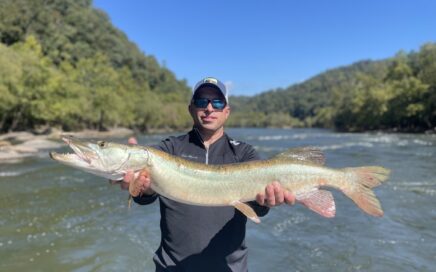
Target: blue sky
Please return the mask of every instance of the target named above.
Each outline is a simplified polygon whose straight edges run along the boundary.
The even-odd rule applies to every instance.
[[[393,56],[400,50],[419,50],[420,46],[426,42],[436,42],[436,1],[430,0],[362,0],[358,1],[346,0],[272,0],[268,1],[254,0],[214,0],[210,1],[178,0],[130,0],[122,1],[94,0],[94,6],[106,12],[114,25],[125,33],[132,42],[136,43],[144,53],[154,55],[159,62],[173,71],[178,79],[186,79],[191,87],[204,76],[215,76],[227,84],[232,95],[251,95],[275,88],[284,87],[303,81],[326,70],[365,59],[377,60]]]

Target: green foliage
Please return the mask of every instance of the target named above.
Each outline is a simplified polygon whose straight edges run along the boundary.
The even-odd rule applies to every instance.
[[[425,84],[429,85],[428,92],[424,96],[423,100],[424,106],[424,110],[423,117],[427,127],[435,127],[436,121],[436,56],[436,44],[429,43],[422,46],[420,51],[417,55],[417,65],[415,73],[420,80]]]
[[[59,85],[59,77],[56,71],[48,65],[49,61],[42,56],[41,52],[41,48],[34,38],[28,38],[24,43],[18,44],[11,49],[1,45],[1,83],[2,96],[4,94],[7,99],[2,104],[0,129],[4,131],[22,129],[36,125],[43,121],[45,112],[49,105],[47,100]]]
[[[144,54],[120,31],[113,26],[105,13],[92,7],[92,0],[1,0],[0,8],[0,132],[33,129],[39,126],[56,126],[68,130],[87,128],[103,130],[111,127],[126,126],[143,131],[158,129],[183,129],[189,127],[191,122],[187,109],[190,92],[185,81],[176,79],[173,73],[160,65],[153,56]],[[429,43],[422,46],[418,52],[400,52],[393,58],[381,61],[363,61],[347,66],[327,71],[311,79],[284,89],[271,90],[252,97],[231,97],[232,114],[228,124],[232,126],[253,127],[324,127],[350,131],[389,129],[401,131],[414,131],[435,130],[436,123],[436,44]]]
[[[123,33],[111,25],[110,21],[104,12],[94,9],[90,0],[5,0],[0,2],[0,82],[0,132],[15,130],[25,130],[47,125],[61,127],[67,130],[90,128],[102,130],[117,126],[128,126],[143,131],[162,128],[179,129],[189,127],[191,121],[186,109],[190,92],[185,81],[178,81],[172,72],[160,65],[153,56],[144,55]]]
[[[236,111],[231,114],[229,119],[227,125],[231,127],[279,127],[283,128],[298,127],[303,127],[303,122],[293,117],[286,113],[282,113],[278,112],[274,113],[266,114],[262,112],[244,112]]]
[[[346,131],[359,131],[385,129],[401,131],[419,131],[436,129],[436,44],[425,44],[418,53],[399,52],[394,58],[381,61],[362,61],[349,66],[327,71],[303,83],[294,85],[284,89],[273,90],[251,97],[232,97],[232,102],[236,105],[231,125],[252,126],[276,126],[280,127],[287,123],[291,126],[320,127],[333,128]],[[282,117],[286,115],[293,121],[283,121]]]

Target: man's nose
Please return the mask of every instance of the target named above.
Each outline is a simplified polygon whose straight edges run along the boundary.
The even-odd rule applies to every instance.
[[[214,110],[213,106],[212,105],[211,101],[209,101],[206,107],[206,110],[210,112]]]

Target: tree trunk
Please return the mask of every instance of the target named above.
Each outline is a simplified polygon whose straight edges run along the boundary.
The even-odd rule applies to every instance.
[[[4,126],[7,119],[7,115],[5,112],[2,116],[1,120],[0,121],[0,132],[1,132],[5,131],[5,127]]]
[[[104,119],[104,112],[102,109],[100,112],[100,118],[98,126],[98,130],[101,131],[105,130],[104,129],[103,125]]]
[[[22,118],[23,109],[24,108],[20,107],[17,112],[13,114],[13,117],[11,125],[9,128],[8,132],[14,131],[16,129]]]

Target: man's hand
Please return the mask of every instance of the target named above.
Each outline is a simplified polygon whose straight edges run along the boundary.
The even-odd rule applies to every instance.
[[[123,180],[115,182],[116,183],[120,182],[120,185],[121,189],[125,190],[129,190],[129,193],[134,197],[141,195],[150,195],[154,194],[154,192],[151,188],[151,180],[147,171],[143,169],[136,177],[134,171],[128,171],[125,175]],[[114,184],[114,181],[111,181],[112,184]]]
[[[295,197],[292,193],[287,190],[284,189],[279,182],[276,181],[272,183],[267,185],[265,189],[265,193],[261,193],[257,194],[256,199],[257,203],[260,205],[271,207],[277,206],[282,204],[285,203],[292,205],[295,203]]]

